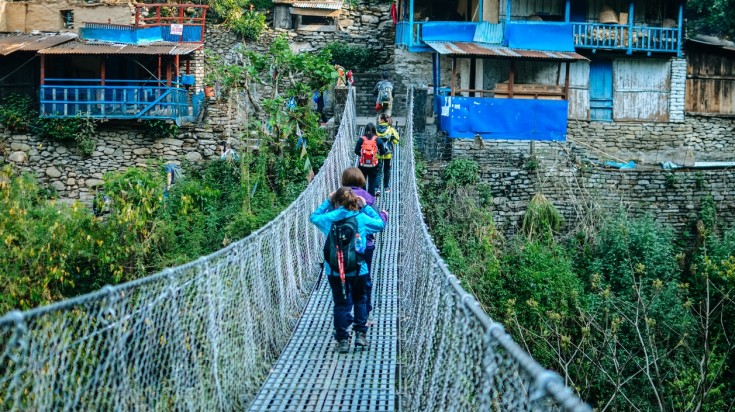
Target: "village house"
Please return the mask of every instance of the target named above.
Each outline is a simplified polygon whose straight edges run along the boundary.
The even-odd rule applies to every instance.
[[[439,127],[451,137],[471,137],[478,134],[485,138],[504,139],[565,140],[568,119],[608,122],[681,122],[684,118],[684,95],[686,62],[682,55],[683,2],[676,0],[603,1],[469,0],[442,2],[427,0],[405,0],[400,3],[400,19],[396,32],[396,44],[411,52],[432,54],[435,111],[439,116]],[[492,113],[493,122],[484,121]]]
[[[3,10],[0,31],[15,32],[0,38],[0,64],[4,75],[0,84],[2,93],[21,92],[31,95],[38,101],[41,117],[67,117],[86,116],[98,119],[169,120],[181,124],[195,119],[203,99],[201,69],[199,76],[194,76],[194,66],[201,67],[203,63],[203,47],[207,6],[176,4],[133,4],[126,2],[93,3],[57,1],[37,2],[0,2]]]

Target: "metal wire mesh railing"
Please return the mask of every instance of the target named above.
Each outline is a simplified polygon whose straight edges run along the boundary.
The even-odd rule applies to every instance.
[[[288,340],[316,281],[320,266],[323,237],[309,221],[309,215],[338,184],[342,170],[351,165],[356,121],[353,90],[349,95],[335,143],[322,168],[300,197],[270,223],[248,237],[199,260],[135,281],[25,312],[12,312],[0,318],[0,410],[209,410],[234,410],[244,408],[255,394],[276,358]]]
[[[356,122],[354,94],[351,90],[332,151],[313,181],[295,202],[262,229],[216,253],[190,263],[139,280],[22,313],[13,312],[0,318],[0,410],[240,410],[249,404],[287,342],[318,277],[323,237],[308,220],[310,214],[338,184],[342,170],[352,165]],[[415,163],[410,149],[397,158],[401,179],[397,196],[401,206],[399,232],[400,244],[398,262],[401,296],[381,299],[400,299],[401,359],[402,366],[399,405],[404,410],[498,411],[553,410],[590,410],[556,374],[541,367],[504,332],[502,326],[489,319],[472,296],[465,292],[439,256],[422,217],[415,177]],[[413,145],[413,93],[409,90],[406,128],[402,137],[408,149]],[[305,389],[311,383],[299,382]]]
[[[428,410],[473,411],[519,411],[554,410],[587,411],[591,409],[575,395],[558,374],[546,370],[534,360],[506,333],[501,325],[492,321],[483,311],[474,297],[465,291],[456,277],[452,275],[439,255],[423,219],[415,176],[415,160],[410,152],[401,158],[398,166],[404,179],[399,197],[402,207],[400,232],[401,248],[399,259],[400,278],[402,374],[401,405],[403,410],[420,411]],[[409,90],[406,128],[402,137],[407,147],[413,147],[413,92]]]

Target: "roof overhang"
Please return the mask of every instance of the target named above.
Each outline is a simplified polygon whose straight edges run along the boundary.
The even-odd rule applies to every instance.
[[[324,2],[314,1],[305,2],[303,1],[292,2],[292,6],[289,11],[293,15],[322,16],[320,17],[336,17],[340,15],[342,7],[342,1],[322,1]]]
[[[33,52],[65,43],[77,38],[77,35],[73,33],[63,33],[59,34],[29,35],[13,35],[5,37],[0,37],[0,56],[6,56],[17,51],[29,51]]]
[[[79,41],[62,44],[57,46],[39,50],[37,54],[46,55],[187,55],[202,47],[202,44],[178,43],[157,43],[143,46],[139,45],[104,43],[89,43]]]
[[[496,44],[473,42],[465,42],[427,41],[426,44],[436,52],[440,54],[455,57],[476,57],[490,59],[540,60],[549,61],[569,62],[578,61],[588,61],[589,59],[575,52],[528,50],[504,47]]]

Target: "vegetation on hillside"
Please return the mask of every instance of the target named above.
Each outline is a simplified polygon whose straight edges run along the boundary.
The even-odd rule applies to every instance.
[[[735,312],[735,229],[718,233],[712,199],[703,200],[699,239],[695,249],[677,247],[676,233],[648,217],[634,219],[621,212],[602,223],[595,233],[582,234],[564,242],[552,236],[558,213],[549,210],[550,205],[537,195],[524,224],[525,230],[517,238],[505,239],[494,229],[490,211],[492,203],[485,188],[478,186],[478,168],[475,162],[456,159],[446,167],[441,178],[422,186],[422,204],[434,239],[454,274],[459,275],[466,289],[474,293],[491,317],[504,323],[515,339],[545,366],[557,371],[590,403],[599,410],[721,411],[730,409],[735,392],[732,385],[735,362],[735,326],[731,321]]]
[[[168,193],[164,193],[166,178],[163,163],[156,163],[107,174],[95,205],[102,216],[95,216],[89,208],[79,203],[70,204],[58,201],[53,191],[39,185],[33,176],[20,173],[9,165],[2,167],[0,177],[0,270],[4,281],[0,288],[0,314],[15,308],[26,309],[97,289],[106,284],[113,284],[141,277],[166,267],[183,263],[212,252],[247,235],[271,220],[300,193],[323,162],[329,149],[325,130],[319,127],[319,116],[310,108],[307,90],[323,89],[335,78],[327,54],[293,54],[284,39],[278,39],[267,55],[247,51],[247,64],[223,64],[222,69],[232,77],[228,86],[235,90],[248,87],[256,82],[273,90],[268,99],[257,100],[259,110],[246,127],[246,138],[258,137],[257,148],[244,148],[238,160],[219,160],[183,165],[183,178],[176,182]],[[162,133],[167,137],[179,130],[161,122],[148,124],[144,131]],[[284,70],[279,76],[271,76],[267,69],[276,65]],[[301,82],[294,82],[290,77],[296,73]]]

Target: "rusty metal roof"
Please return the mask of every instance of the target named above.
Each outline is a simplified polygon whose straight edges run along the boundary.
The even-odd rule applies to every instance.
[[[298,8],[324,9],[329,10],[338,10],[342,8],[343,1],[300,1],[292,3],[292,6]]]
[[[486,58],[523,59],[561,61],[567,61],[588,60],[587,58],[574,52],[539,51],[531,50],[514,49],[500,46],[496,44],[469,42],[455,42],[427,41],[426,44],[440,54],[454,56],[476,56]]]
[[[0,37],[0,55],[6,56],[16,51],[36,51],[55,46],[60,44],[65,43],[77,38],[77,35],[73,33],[64,33],[60,34],[47,34],[35,35],[29,34],[17,35],[13,35],[5,37]]]
[[[156,43],[144,46],[127,44],[99,43],[90,43],[79,41],[75,41],[44,49],[39,51],[38,54],[49,55],[84,55],[111,54],[134,55],[187,55],[202,47],[202,44],[169,43]]]

